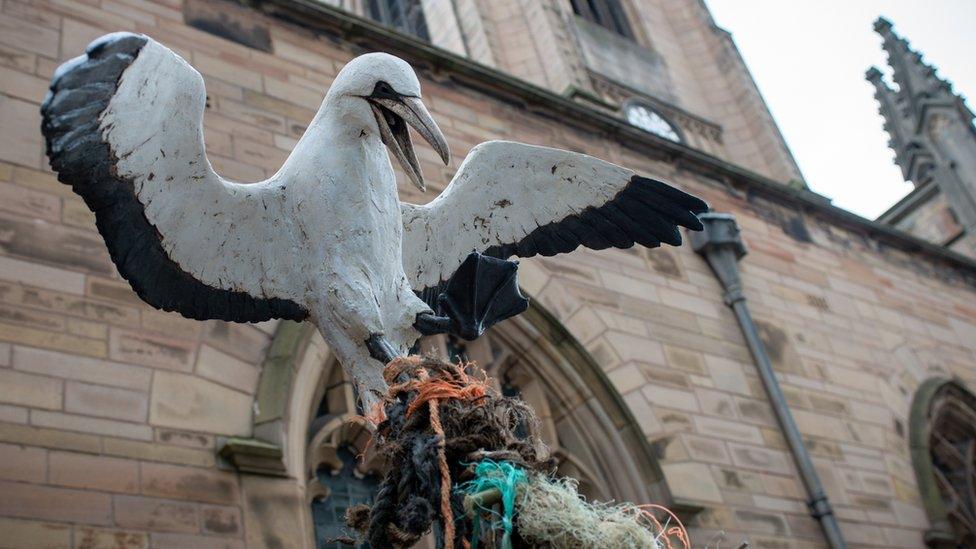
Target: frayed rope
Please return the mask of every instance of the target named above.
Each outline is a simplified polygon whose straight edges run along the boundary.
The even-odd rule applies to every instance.
[[[500,525],[494,523],[492,527],[503,531],[502,549],[510,549],[512,545],[511,539],[512,535],[516,493],[518,485],[527,481],[527,476],[524,470],[504,461],[498,462],[486,458],[475,466],[475,478],[460,485],[458,489],[470,496],[474,496],[493,489],[500,491],[500,499],[502,506],[502,512],[499,517]],[[473,534],[471,542],[472,549],[477,548],[481,526],[480,521],[481,514],[486,513],[497,516],[500,514],[487,507],[480,501],[475,501],[473,511]]]

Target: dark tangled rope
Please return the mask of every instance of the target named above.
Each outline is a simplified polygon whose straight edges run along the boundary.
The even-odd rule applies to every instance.
[[[436,519],[440,524],[435,534],[438,548],[452,549],[457,543],[466,548],[472,534],[470,521],[453,519],[464,515],[463,496],[452,489],[454,485],[472,477],[471,464],[485,458],[506,460],[526,469],[550,472],[554,469],[553,460],[540,454],[538,444],[516,435],[516,430],[525,423],[534,424],[537,420],[531,408],[519,399],[505,397],[489,385],[484,374],[473,374],[474,367],[469,364],[452,364],[435,358],[415,356],[395,359],[383,371],[390,388],[373,418],[378,423],[374,440],[378,454],[384,458],[389,467],[371,506],[360,504],[347,509],[346,522],[374,547],[409,547],[430,531]]]

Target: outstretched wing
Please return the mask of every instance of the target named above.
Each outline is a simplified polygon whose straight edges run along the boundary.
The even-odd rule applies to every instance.
[[[425,206],[402,204],[404,228],[403,253],[405,270],[414,290],[424,295],[448,280],[470,252],[477,251],[499,258],[555,255],[572,251],[581,245],[592,249],[627,248],[635,243],[654,248],[662,243],[680,245],[681,237],[678,226],[701,231],[702,226],[696,215],[707,210],[707,205],[701,200],[659,181],[639,176],[627,169],[578,153],[511,142],[492,141],[476,146],[465,159],[451,183],[440,196]]]
[[[288,264],[275,263],[274,233],[283,217],[279,189],[269,184],[243,185],[225,181],[213,172],[203,146],[202,118],[206,97],[202,77],[179,56],[146,36],[118,32],[96,40],[86,49],[86,54],[66,63],[53,75],[50,93],[42,106],[42,128],[51,165],[62,182],[71,185],[95,213],[98,228],[119,271],[143,300],[158,308],[192,318],[255,322],[275,318],[303,319],[308,314],[287,295]]]

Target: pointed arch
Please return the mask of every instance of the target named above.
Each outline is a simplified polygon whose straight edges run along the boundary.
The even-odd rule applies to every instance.
[[[959,380],[941,377],[926,379],[918,388],[911,404],[909,422],[909,440],[913,466],[916,474],[919,492],[930,523],[930,528],[925,534],[926,545],[935,548],[950,548],[966,546],[976,542],[976,453],[976,396]]]
[[[596,360],[551,313],[534,301],[526,312],[497,326],[471,346],[469,358],[482,362],[499,383],[510,382],[535,408],[544,422],[542,436],[552,447],[563,474],[580,479],[582,492],[597,499],[665,504],[681,514],[690,515],[701,509],[690,505],[676,506],[657,460],[639,424]],[[313,500],[328,496],[329,488],[322,483],[322,467],[341,475],[348,473],[361,479],[378,473],[379,465],[369,457],[351,468],[343,459],[344,447],[361,453],[364,447],[363,429],[354,422],[356,413],[352,389],[321,336],[310,324],[282,321],[265,358],[255,402],[253,439],[229,439],[220,453],[245,476],[244,491],[255,510],[270,508],[257,490],[248,491],[248,476],[276,476],[290,497],[275,501],[276,516],[248,512],[245,517],[248,531],[303,547],[314,546],[311,509]],[[305,532],[300,535],[274,523],[284,513],[297,517]],[[267,480],[253,484],[267,490]]]

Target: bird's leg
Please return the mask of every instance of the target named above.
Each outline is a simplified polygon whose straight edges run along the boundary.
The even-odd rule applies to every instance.
[[[385,337],[381,334],[373,334],[366,340],[365,344],[369,352],[371,357],[385,365],[392,361],[400,355]]]
[[[451,332],[451,321],[450,317],[444,316],[439,316],[432,313],[421,312],[417,316],[414,326],[421,334],[427,336]]]

